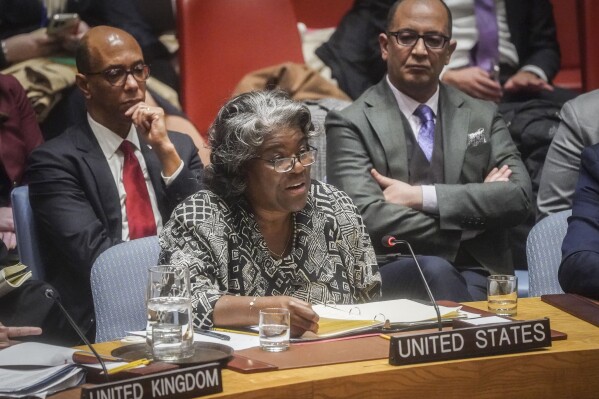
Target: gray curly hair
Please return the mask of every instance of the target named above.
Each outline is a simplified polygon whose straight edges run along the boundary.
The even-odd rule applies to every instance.
[[[257,91],[241,94],[228,101],[220,110],[209,131],[209,144],[211,148],[211,164],[206,168],[205,182],[208,188],[217,194],[227,202],[232,202],[242,196],[246,189],[245,164],[258,155],[258,149],[269,135],[282,128],[299,128],[308,139],[316,135],[309,110],[306,106],[291,99],[286,92],[278,90],[271,91]]]

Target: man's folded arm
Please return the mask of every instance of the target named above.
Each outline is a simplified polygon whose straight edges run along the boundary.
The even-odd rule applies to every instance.
[[[480,182],[463,184],[459,182],[455,184],[435,184],[439,208],[440,226],[444,229],[472,229],[477,230],[499,227],[509,227],[517,225],[524,221],[532,211],[532,189],[529,175],[510,136],[504,121],[496,113],[490,136],[490,156],[486,169],[480,168],[479,175],[468,180],[480,180]],[[507,182],[499,182],[484,183],[485,176],[495,167],[499,168],[506,164],[512,172]],[[466,171],[464,167],[461,173],[471,173]],[[465,157],[470,156],[467,149]]]
[[[398,235],[402,239],[408,240],[417,252],[423,252],[420,248],[426,248],[429,254],[432,250],[441,253],[452,252],[454,247],[459,240],[459,231],[441,231],[438,219],[423,212],[408,207],[386,202],[381,188],[369,172],[376,166],[381,173],[386,172],[386,165],[373,165],[371,158],[363,144],[361,134],[356,126],[339,116],[333,110],[327,118],[327,181],[347,193],[353,200],[363,218],[375,248],[379,248],[382,237],[388,234]],[[372,154],[372,159],[385,160],[384,155],[381,148],[381,154]]]

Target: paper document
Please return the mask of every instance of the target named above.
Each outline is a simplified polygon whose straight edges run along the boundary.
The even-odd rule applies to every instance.
[[[39,369],[17,370],[0,368],[0,397],[21,397],[32,396],[43,397],[47,394],[51,394],[61,390],[79,385],[83,380],[85,376],[85,371],[77,365],[73,364],[59,365],[61,366],[46,367]]]
[[[237,351],[253,347],[259,346],[259,338],[257,334],[255,335],[244,333],[227,332],[217,329],[216,331],[220,334],[226,335],[230,337],[230,340],[226,341],[200,334],[194,333],[194,342],[208,342],[222,344],[230,347]],[[128,334],[141,336],[145,337],[146,333],[145,331],[131,331],[133,332],[128,332]]]
[[[412,323],[435,320],[437,316],[434,307],[405,299],[397,299],[399,300],[382,301],[353,305],[314,305],[313,309],[320,317],[318,333],[315,337],[320,338],[331,337],[366,331],[375,327],[384,326],[387,321],[392,325]],[[440,313],[443,318],[458,316],[459,307],[449,307],[439,306]]]
[[[14,345],[0,351],[0,366],[55,366],[73,363],[73,354],[79,351],[71,348],[33,342],[26,342]]]

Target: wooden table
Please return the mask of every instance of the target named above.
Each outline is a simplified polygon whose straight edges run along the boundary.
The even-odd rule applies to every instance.
[[[599,398],[599,328],[583,321],[542,302],[539,298],[525,298],[519,300],[517,319],[525,320],[550,317],[551,328],[568,334],[568,340],[554,341],[551,348],[517,354],[439,362],[408,366],[390,366],[387,359],[249,374],[243,374],[223,369],[223,382],[224,392],[206,397],[213,398],[344,398],[434,398],[441,397],[445,399],[496,398]],[[97,344],[100,352],[107,353],[115,347],[114,343]],[[467,305],[486,310],[486,302],[474,302]],[[65,393],[57,396],[67,398],[78,398],[76,391],[69,395]]]

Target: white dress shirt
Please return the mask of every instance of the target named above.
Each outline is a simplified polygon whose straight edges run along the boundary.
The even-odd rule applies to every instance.
[[[399,109],[408,120],[416,139],[421,125],[420,118],[414,115],[414,112],[420,103],[402,93],[394,87],[387,76],[386,79],[396,99]],[[421,185],[422,193],[422,211],[430,214],[439,215],[439,210],[436,191],[434,185]],[[435,125],[437,124],[438,118],[439,86],[437,90],[425,104],[432,109],[435,117]],[[482,232],[482,230],[463,230],[461,240],[464,241],[473,238]]]
[[[402,93],[390,82],[388,75],[387,74],[386,80],[394,95],[399,109],[407,119],[410,125],[417,142],[418,140],[418,135],[422,122],[414,113],[416,109],[421,103]],[[423,201],[422,206],[423,211],[428,213],[439,214],[436,191],[433,185],[421,185]],[[435,127],[438,119],[439,86],[436,91],[425,104],[430,107],[433,112],[435,119]]]
[[[107,161],[118,191],[122,218],[122,241],[129,241],[129,234],[128,221],[125,203],[126,198],[126,194],[122,176],[124,163],[124,154],[118,149],[123,141],[120,136],[104,126],[95,121],[88,112],[87,118],[92,131],[99,144],[102,151]],[[160,233],[163,224],[162,219],[157,203],[156,195],[147,168],[145,160],[140,150],[140,144],[136,129],[132,123],[130,130],[126,139],[132,143],[134,150],[134,154],[138,159],[146,184],[158,233]],[[182,161],[180,166],[172,176],[168,177],[161,176],[167,186],[176,178],[182,169],[184,164]]]

